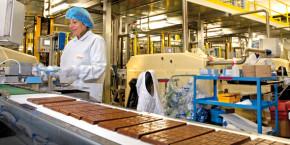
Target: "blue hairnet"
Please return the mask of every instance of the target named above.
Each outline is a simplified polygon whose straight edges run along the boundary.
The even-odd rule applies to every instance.
[[[66,18],[68,19],[72,19],[70,18],[83,22],[88,28],[92,28],[94,27],[94,23],[88,11],[83,8],[79,7],[72,7],[74,8],[70,8],[66,13]]]

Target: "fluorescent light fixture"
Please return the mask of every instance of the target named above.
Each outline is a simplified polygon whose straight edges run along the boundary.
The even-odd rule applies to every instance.
[[[159,15],[157,16],[149,17],[149,21],[158,21],[156,20],[166,19],[168,17],[165,15]]]
[[[64,0],[55,0],[51,2],[51,5],[55,5],[58,4]]]
[[[159,15],[157,16],[149,17],[149,22],[154,21],[163,20],[161,19],[165,19],[168,17],[165,15]],[[141,23],[143,24],[144,23],[148,23],[148,18],[143,18],[145,19],[141,19]],[[140,24],[140,20],[137,20],[137,24]]]
[[[58,11],[68,8],[69,4],[68,3],[65,3],[61,4],[55,7],[51,8],[50,13],[52,14]]]
[[[47,17],[49,15],[48,12],[49,11],[44,11],[44,17]]]
[[[214,29],[210,29],[206,30],[209,32],[216,31],[222,31],[222,28],[212,28]]]
[[[167,21],[161,21],[157,22],[150,22],[149,25],[149,29],[156,29],[170,26],[177,25],[174,23],[170,23],[172,22],[168,23]],[[148,24],[146,23],[147,24],[142,24],[142,28],[147,29],[148,28]],[[138,25],[137,28],[140,28],[140,25]]]
[[[137,37],[145,37],[147,35],[143,34],[137,34]]]
[[[207,27],[209,29],[216,28],[220,28],[222,26],[218,24],[208,24]]]

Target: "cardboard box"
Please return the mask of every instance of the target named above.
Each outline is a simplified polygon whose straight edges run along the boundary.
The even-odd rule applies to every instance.
[[[271,69],[271,65],[256,65],[255,67],[256,77],[271,77],[272,76]]]
[[[242,76],[245,77],[256,77],[256,73],[248,73],[242,72]]]
[[[290,120],[280,120],[282,121],[278,121],[278,132],[277,136],[286,137],[290,137],[290,130],[289,132],[290,126]],[[275,120],[271,120],[271,124],[272,128],[275,128]]]
[[[256,110],[244,109],[240,108],[236,108],[235,111],[235,113],[254,122],[258,121],[257,120],[257,112]],[[268,109],[264,109],[262,112],[262,120],[263,124],[268,125],[270,125],[271,117],[270,110]],[[262,100],[267,101],[271,101],[271,94],[266,94],[262,96]],[[250,95],[250,99],[252,100],[256,100],[257,98],[257,96],[255,95]]]
[[[255,65],[255,70],[256,74],[266,74],[270,73],[271,75],[271,65]]]
[[[255,65],[243,65],[242,68],[242,76],[245,77],[256,77],[255,69]]]
[[[271,70],[271,66],[269,65],[243,65],[242,68],[242,73],[243,77],[271,77],[272,75]]]
[[[242,72],[245,73],[255,73],[255,65],[243,65],[242,68]]]
[[[255,110],[248,109],[236,108],[235,111],[235,113],[253,122],[257,122],[257,111]],[[266,126],[270,125],[271,120],[271,116],[269,111],[262,111],[262,121],[263,125],[267,125]]]
[[[253,122],[256,122],[257,120],[257,114],[256,112],[258,111],[247,109],[239,108],[235,108],[235,113]]]
[[[263,73],[257,74],[256,72],[256,77],[271,77],[273,75],[270,73],[266,74],[266,73],[261,74]]]

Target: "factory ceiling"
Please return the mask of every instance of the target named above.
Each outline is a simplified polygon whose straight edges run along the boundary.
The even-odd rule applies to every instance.
[[[167,22],[174,22],[175,25],[166,27],[162,27],[152,31],[152,32],[165,31],[172,31],[181,32],[182,28],[182,0],[112,0],[112,14],[123,21],[122,25],[129,25],[130,23],[139,21],[139,20],[154,16],[164,15]],[[259,33],[264,34],[266,29],[265,24],[257,21],[247,19],[239,16],[233,17],[229,17],[229,14],[220,10],[218,10],[192,3],[188,3],[188,16],[189,28],[193,30],[197,30],[197,22],[202,21],[204,22],[204,28],[211,32],[210,28],[218,31],[217,28],[219,28],[226,31],[226,33],[217,33],[223,36],[246,33],[250,31]],[[55,19],[54,23],[58,28],[59,31],[65,31],[69,32],[68,23],[65,19],[64,15],[69,7],[77,6],[81,6],[91,10],[93,19],[96,25],[93,30],[96,34],[97,33],[101,34],[103,30],[103,16],[98,12],[103,11],[103,6],[101,0],[65,0],[60,3],[67,3],[68,7],[59,11],[55,12],[53,15]],[[31,16],[42,15],[44,7],[44,1],[32,0],[23,0],[20,1],[26,5],[26,15]],[[273,26],[271,32],[271,37],[281,36],[281,34],[287,36],[289,31],[282,29],[276,29]],[[25,24],[26,27],[33,24],[31,18],[27,18]],[[51,2],[58,1],[56,0],[51,0]]]

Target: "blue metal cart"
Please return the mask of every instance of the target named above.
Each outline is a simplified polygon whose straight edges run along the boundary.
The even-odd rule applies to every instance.
[[[213,97],[204,98],[200,99],[196,99],[196,89],[194,91],[194,103],[193,101],[194,107],[194,121],[196,121],[196,105],[197,103],[201,104],[205,104],[222,106],[240,108],[248,109],[257,110],[258,133],[262,134],[262,110],[266,108],[268,108],[272,106],[275,106],[275,130],[274,128],[275,133],[278,133],[278,107],[277,88],[277,84],[274,84],[275,88],[275,101],[266,101],[262,100],[261,93],[261,82],[271,80],[277,81],[277,77],[228,77],[208,76],[195,76],[194,79],[194,88],[196,88],[196,84],[196,80],[200,79],[201,80],[213,80],[214,86],[214,92]],[[257,100],[251,100],[252,104],[253,105],[244,105],[231,103],[227,103],[219,102],[217,96],[217,81],[220,80],[241,81],[252,81],[256,82],[257,86]]]

